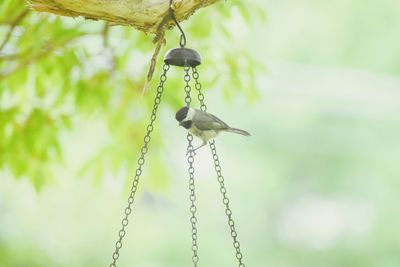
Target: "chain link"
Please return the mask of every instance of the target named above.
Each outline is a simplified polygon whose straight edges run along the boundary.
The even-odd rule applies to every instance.
[[[122,226],[118,233],[118,239],[115,244],[115,250],[112,256],[112,262],[108,267],[116,267],[116,263],[119,257],[119,252],[122,247],[122,240],[126,234],[126,228],[129,222],[128,218],[132,211],[131,207],[134,202],[134,200],[138,185],[140,177],[142,173],[142,167],[145,162],[145,156],[148,151],[148,145],[151,139],[151,133],[155,127],[153,125],[156,119],[157,112],[161,99],[164,88],[164,84],[167,79],[166,74],[170,67],[171,66],[167,64],[163,64],[163,72],[160,77],[160,82],[157,88],[156,96],[154,100],[154,104],[150,119],[150,122],[147,127],[147,132],[144,138],[144,144],[141,149],[141,155],[137,161],[138,165],[135,174],[130,191],[130,194],[128,200],[128,204],[124,211],[124,216],[121,222]]]
[[[202,86],[198,79],[199,79],[199,74],[196,67],[193,67],[192,70],[192,76],[195,81],[195,89],[197,90],[198,94],[197,98],[198,98],[200,104],[200,108],[202,111],[206,111],[207,109],[207,108],[204,101],[205,98],[203,93],[201,92]]]
[[[185,73],[184,77],[185,85],[184,90],[186,94],[185,98],[185,102],[187,106],[189,106],[191,102],[191,95],[190,97],[191,88],[189,84],[191,78],[189,74],[190,67],[189,66],[185,66],[184,69]]]
[[[216,150],[215,141],[213,140],[209,142],[214,162],[214,167],[217,174],[217,179],[219,183],[220,187],[220,191],[222,195],[222,201],[225,206],[225,213],[228,219],[228,224],[230,228],[230,233],[233,239],[233,246],[236,252],[235,255],[239,263],[239,267],[245,267],[243,260],[243,256],[240,249],[240,244],[238,240],[238,237],[235,226],[235,223],[232,217],[232,212],[229,205],[229,199],[227,196],[227,190],[225,186],[224,179],[218,155]],[[204,101],[204,95],[201,91],[202,87],[199,81],[199,75],[196,68],[194,66],[192,69],[192,76],[195,81],[195,88],[198,93],[198,99],[200,103],[200,107],[202,111],[206,111],[207,109],[206,105]]]
[[[190,211],[191,215],[190,219],[192,235],[192,253],[193,251],[192,259],[193,265],[196,267],[198,266],[199,257],[198,254],[197,234],[198,232],[196,224],[197,224],[197,219],[196,215],[197,209],[195,202],[196,201],[195,188],[194,174],[195,170],[193,166],[194,160],[194,152],[190,150],[187,160],[189,164],[188,172],[189,174],[189,187],[190,193],[189,197],[190,201]],[[193,142],[193,136],[190,134],[187,135],[188,145],[188,149],[193,149],[192,140]]]
[[[187,150],[188,152],[188,156],[187,160],[189,164],[188,172],[189,174],[189,187],[190,193],[189,197],[190,201],[190,211],[191,215],[190,219],[192,235],[192,250],[193,254],[192,256],[192,260],[194,267],[198,266],[199,257],[198,255],[197,232],[198,234],[197,225],[197,218],[196,216],[197,208],[195,204],[196,199],[195,190],[195,185],[194,174],[195,170],[193,166],[195,153],[193,150],[193,144],[192,146],[193,137],[189,132],[187,135],[188,145]],[[184,88],[186,93],[185,102],[189,107],[192,100],[190,95],[191,89],[189,83],[191,78],[189,74],[190,67],[186,66],[184,68],[185,74],[184,76],[185,86]]]
[[[233,239],[233,247],[235,248],[236,252],[236,257],[239,263],[239,267],[245,267],[245,266],[243,262],[243,256],[240,249],[240,244],[238,240],[237,234],[234,221],[232,217],[232,212],[229,205],[229,199],[227,196],[227,191],[224,182],[224,177],[223,177],[220,163],[219,158],[217,154],[215,143],[215,140],[213,140],[209,142],[214,162],[214,167],[217,174],[217,179],[219,183],[220,187],[220,191],[222,195],[223,196],[222,201],[225,206],[225,214],[227,215],[228,219],[228,224],[230,228],[231,236]]]

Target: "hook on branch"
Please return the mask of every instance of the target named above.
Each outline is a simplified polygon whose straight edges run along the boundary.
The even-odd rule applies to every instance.
[[[180,31],[181,32],[180,41],[179,43],[182,48],[186,46],[186,36],[183,30],[177,20],[175,16],[175,13],[173,5],[173,0],[170,0],[170,5],[169,7],[170,15],[176,25]]]

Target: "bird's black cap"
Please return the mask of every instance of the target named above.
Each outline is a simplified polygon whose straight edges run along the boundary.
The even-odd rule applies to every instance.
[[[176,120],[180,122],[184,120],[186,117],[189,110],[189,108],[187,107],[182,107],[181,109],[177,111],[175,116]]]

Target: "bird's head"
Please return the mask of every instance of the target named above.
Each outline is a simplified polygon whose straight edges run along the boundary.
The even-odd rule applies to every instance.
[[[176,119],[179,123],[179,125],[187,129],[189,129],[190,128],[192,124],[192,120],[194,116],[195,110],[189,107],[183,107],[177,111],[175,117]]]

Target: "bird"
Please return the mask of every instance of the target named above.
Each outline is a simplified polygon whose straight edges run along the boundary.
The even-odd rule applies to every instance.
[[[203,142],[200,146],[187,152],[193,152],[206,145],[209,140],[214,138],[221,132],[229,132],[239,134],[245,136],[250,136],[250,133],[244,130],[239,129],[230,127],[230,126],[216,116],[210,113],[197,109],[186,106],[181,108],[176,112],[175,117],[179,124],[181,126],[188,130],[192,134],[200,138]]]

